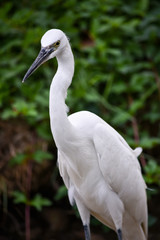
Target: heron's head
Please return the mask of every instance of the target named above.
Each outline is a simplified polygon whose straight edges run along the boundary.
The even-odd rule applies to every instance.
[[[48,60],[55,57],[56,56],[64,49],[67,43],[68,43],[67,38],[63,32],[61,30],[57,29],[51,29],[44,34],[41,40],[41,49],[37,57],[31,66],[28,70],[24,77],[22,82],[24,82],[39,66]]]

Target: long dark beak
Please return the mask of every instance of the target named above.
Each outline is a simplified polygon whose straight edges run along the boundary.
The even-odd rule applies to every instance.
[[[22,81],[23,82],[35,71],[38,67],[46,61],[47,61],[49,56],[54,50],[54,48],[42,48],[39,53],[37,57],[31,66],[28,70],[24,77]]]

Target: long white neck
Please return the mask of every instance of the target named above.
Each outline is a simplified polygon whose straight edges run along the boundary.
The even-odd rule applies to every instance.
[[[74,71],[74,60],[72,52],[69,43],[68,43],[64,50],[57,56],[58,66],[57,72],[56,73],[52,81],[50,88],[49,110],[50,114],[50,118],[51,130],[56,144],[58,148],[59,148],[64,145],[61,141],[64,141],[69,137],[73,127],[72,126],[68,119],[67,114],[67,109],[65,103],[65,99],[67,95],[67,90],[69,86],[71,83]]]

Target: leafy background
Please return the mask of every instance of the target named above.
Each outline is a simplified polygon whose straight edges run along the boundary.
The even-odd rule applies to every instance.
[[[134,149],[137,145],[143,147],[143,153],[140,158],[144,176],[149,188],[153,188],[148,193],[149,219],[149,239],[160,239],[160,233],[158,223],[160,216],[160,209],[159,205],[160,197],[160,97],[160,53],[159,49],[160,33],[160,2],[156,0],[123,1],[119,0],[85,0],[81,1],[71,0],[63,1],[59,0],[33,1],[24,0],[20,2],[14,0],[1,2],[0,13],[1,44],[0,51],[0,202],[1,208],[0,239],[39,239],[42,233],[45,239],[83,239],[83,230],[76,211],[70,208],[67,198],[66,190],[56,168],[56,149],[50,132],[48,108],[49,86],[57,67],[56,60],[49,61],[36,72],[24,85],[21,82],[25,73],[39,52],[41,36],[50,28],[60,28],[69,36],[75,59],[75,73],[72,84],[68,92],[67,104],[70,108],[70,113],[85,109],[96,113],[115,128],[127,141]],[[116,239],[116,235],[96,221],[92,220],[93,239]]]

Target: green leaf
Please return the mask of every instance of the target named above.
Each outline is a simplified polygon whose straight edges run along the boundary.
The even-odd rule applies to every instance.
[[[43,122],[37,124],[36,129],[39,136],[48,141],[52,139],[52,136],[49,124],[49,118],[47,123],[47,121],[43,121]]]
[[[18,113],[17,112],[12,110],[13,109],[6,109],[2,112],[1,117],[4,121],[5,120],[10,118],[14,118],[17,117]]]
[[[43,197],[39,194],[36,194],[34,198],[30,201],[30,205],[34,207],[39,211],[41,211],[43,207],[47,206],[51,206],[52,204],[52,202],[48,199]]]
[[[131,104],[129,111],[129,112],[131,115],[135,115],[137,111],[143,107],[144,103],[141,99],[139,99],[135,101]]]
[[[151,148],[155,146],[160,145],[160,139],[155,137],[144,137],[142,138],[141,139],[140,144],[142,148]]]
[[[15,156],[16,157],[11,158],[11,160],[9,162],[10,166],[18,165],[22,164],[26,161],[27,157],[27,154],[20,153]]]
[[[13,109],[19,114],[20,114],[31,117],[36,117],[37,113],[38,114],[35,108],[35,104],[33,103],[28,104],[26,101],[19,99],[17,99],[15,103],[13,105]]]
[[[112,122],[114,124],[122,124],[123,122],[123,124],[128,121],[131,120],[131,115],[129,113],[125,112],[120,112],[114,116]]]
[[[145,174],[145,181],[149,184],[159,184],[160,186],[160,167],[156,161],[154,160],[149,160],[149,161],[145,167],[144,166]]]
[[[55,196],[54,198],[56,201],[60,200],[65,197],[66,197],[67,193],[67,189],[65,185],[61,186],[58,190],[58,191]]]
[[[36,162],[41,163],[44,161],[42,160],[52,160],[53,158],[52,154],[51,153],[40,150],[38,150],[34,152],[33,157],[33,158]]]
[[[14,203],[19,204],[19,203],[23,203],[26,204],[27,203],[27,199],[26,195],[22,192],[18,191],[14,191],[12,194],[12,195],[14,198]]]

